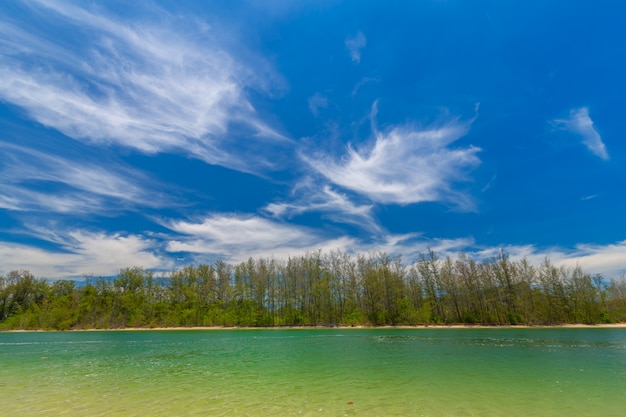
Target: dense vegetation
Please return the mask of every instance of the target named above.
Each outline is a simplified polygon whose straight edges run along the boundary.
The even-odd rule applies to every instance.
[[[547,259],[537,267],[525,260],[511,261],[504,252],[490,261],[478,262],[462,254],[456,259],[438,259],[433,252],[425,253],[412,265],[404,265],[400,259],[381,254],[353,257],[336,251],[326,254],[315,252],[283,261],[272,259],[252,259],[234,266],[219,260],[211,265],[188,266],[162,277],[138,267],[121,269],[116,278],[87,279],[85,283],[63,280],[49,282],[36,278],[26,271],[15,271],[0,277],[0,329],[60,329],[195,326],[382,325],[450,324],[455,323],[506,325],[524,324],[605,323],[626,321],[626,281],[623,277],[609,281],[585,273],[581,268],[569,269],[555,266]]]

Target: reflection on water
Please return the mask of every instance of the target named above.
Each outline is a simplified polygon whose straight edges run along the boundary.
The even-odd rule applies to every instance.
[[[0,333],[0,416],[292,416],[493,416],[497,415],[516,416],[622,416],[624,407],[615,392],[626,387],[626,332],[621,329],[299,329],[295,330],[252,330],[32,333]]]

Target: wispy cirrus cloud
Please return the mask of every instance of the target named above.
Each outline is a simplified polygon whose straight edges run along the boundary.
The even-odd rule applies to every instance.
[[[344,43],[350,54],[352,62],[359,64],[361,60],[361,52],[363,48],[367,45],[367,40],[364,34],[360,31],[353,36],[349,36],[345,39]]]
[[[0,208],[8,210],[21,212],[34,211],[53,213],[71,214],[94,213],[103,209],[104,205],[104,200],[97,196],[85,194],[70,190],[61,193],[55,192],[44,192],[26,189],[22,187],[3,184],[0,187]]]
[[[317,212],[322,213],[333,222],[352,224],[373,232],[379,232],[383,230],[374,217],[372,204],[356,204],[344,193],[339,192],[327,184],[321,185],[310,178],[300,182],[293,192],[291,201],[270,203],[263,209],[275,218],[291,218],[307,212]]]
[[[479,165],[480,161],[476,154],[481,150],[474,146],[452,148],[451,144],[466,134],[471,123],[453,120],[438,126],[419,128],[409,125],[396,126],[384,132],[378,132],[374,127],[375,141],[372,146],[358,150],[349,145],[346,154],[339,158],[322,154],[311,156],[301,154],[302,159],[321,175],[334,184],[367,197],[372,201],[385,204],[407,204],[423,202],[443,202],[450,203],[464,210],[472,210],[473,204],[469,197],[453,188],[453,183],[466,180],[465,172]],[[374,105],[373,114],[377,111]]]
[[[116,209],[134,209],[138,207],[160,207],[172,205],[170,201],[156,191],[154,181],[150,181],[143,173],[110,161],[101,166],[100,161],[83,153],[79,156],[69,157],[69,155],[62,157],[54,154],[0,141],[0,155],[3,161],[0,167],[0,208],[17,211],[38,211],[75,214],[84,213],[112,212],[111,202],[115,202]]]
[[[247,89],[265,90],[271,82],[257,69],[266,66],[260,60],[254,71],[227,49],[220,40],[220,34],[192,17],[173,16],[154,7],[149,8],[152,17],[139,20],[124,20],[92,5],[78,5],[71,3],[41,0],[30,3],[32,17],[26,22],[15,22],[0,18],[4,35],[0,35],[0,98],[26,110],[30,117],[75,139],[100,144],[116,144],[146,153],[169,152],[185,153],[210,163],[248,172],[272,167],[274,162],[253,151],[248,155],[238,147],[236,153],[232,148],[238,144],[228,135],[233,129],[252,142],[280,144],[288,140],[261,119],[247,96]],[[48,40],[46,30],[55,32],[56,44]]]
[[[552,121],[553,125],[559,128],[570,132],[582,137],[582,142],[591,153],[604,160],[609,160],[609,154],[601,136],[595,128],[594,123],[589,114],[589,109],[585,107],[570,109],[569,117],[565,119],[556,119]]]

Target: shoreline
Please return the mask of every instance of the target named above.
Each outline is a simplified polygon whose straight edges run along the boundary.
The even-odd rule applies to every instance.
[[[316,329],[341,330],[364,329],[448,329],[569,329],[616,328],[621,328],[626,329],[626,322],[604,324],[572,324],[550,325],[484,325],[480,324],[476,325],[465,324],[435,325],[409,325],[387,326],[365,326],[361,325],[353,326],[340,325],[336,326],[283,326],[261,327],[214,326],[168,327],[133,327],[98,329],[79,329],[57,330],[36,329],[28,330],[0,330],[0,333],[52,332],[101,332],[124,331],[209,331],[232,330],[311,330]]]

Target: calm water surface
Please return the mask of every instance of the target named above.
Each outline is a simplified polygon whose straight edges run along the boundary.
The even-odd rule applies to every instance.
[[[626,329],[386,329],[155,331],[124,331],[41,333],[0,333],[0,416],[402,416],[624,416],[626,384]]]

